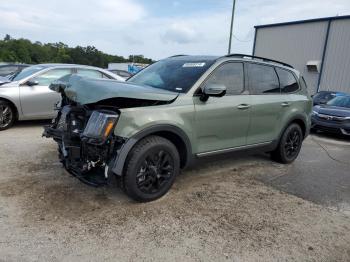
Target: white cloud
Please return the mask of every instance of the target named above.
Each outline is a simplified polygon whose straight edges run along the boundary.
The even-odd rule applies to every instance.
[[[177,13],[168,17],[151,15],[147,12],[147,7],[142,0],[106,0],[102,1],[90,0],[38,0],[34,1],[20,0],[0,1],[0,36],[8,33],[14,37],[25,37],[33,41],[50,42],[64,42],[71,46],[80,45],[94,45],[102,51],[119,55],[140,54],[157,59],[179,53],[224,55],[227,49],[232,0],[218,3],[214,1],[207,10],[188,13],[184,1],[180,6],[178,1],[169,0],[169,8],[175,4]],[[350,14],[350,0],[296,0],[291,3],[289,0],[244,0],[236,2],[236,12],[234,28],[234,33],[237,39],[233,39],[232,52],[239,52],[250,53],[254,36],[253,26],[259,24],[272,23],[315,18],[320,17]],[[179,14],[179,10],[184,10],[184,14]],[[156,10],[161,14],[163,10]]]
[[[185,23],[173,23],[170,27],[162,36],[163,41],[166,43],[175,43],[182,44],[191,43],[199,41],[200,36],[195,30]]]

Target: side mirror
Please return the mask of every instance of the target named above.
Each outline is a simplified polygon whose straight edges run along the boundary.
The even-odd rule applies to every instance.
[[[34,86],[39,84],[39,82],[35,80],[28,80],[26,83],[26,85],[30,86]]]
[[[225,86],[220,84],[209,84],[205,85],[202,91],[203,91],[201,98],[201,101],[207,101],[210,96],[215,97],[221,97],[225,95],[227,90]]]

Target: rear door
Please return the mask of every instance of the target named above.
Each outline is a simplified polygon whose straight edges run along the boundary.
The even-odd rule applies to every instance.
[[[197,141],[197,152],[200,153],[228,149],[234,147],[242,146],[246,145],[246,138],[248,129],[250,113],[250,96],[244,93],[244,72],[243,63],[237,62],[226,62],[215,69],[202,85],[202,87],[207,84],[216,84],[225,85],[227,92],[225,96],[221,97],[210,97],[206,102],[202,102],[198,96],[194,97],[195,113],[195,130]]]
[[[61,97],[59,93],[50,90],[48,86],[54,81],[66,75],[71,73],[71,68],[58,68],[56,69],[52,69],[30,79],[32,81],[36,81],[39,83],[36,85],[30,86],[25,83],[20,86],[20,97],[23,115],[29,118],[51,118],[55,116],[54,105],[59,101]]]
[[[277,135],[279,127],[279,122],[283,113],[284,108],[282,103],[284,102],[281,97],[278,77],[274,67],[269,65],[254,63],[246,63],[247,69],[247,82],[251,98],[252,107],[251,110],[251,120],[248,133],[247,140],[248,145],[273,141]]]

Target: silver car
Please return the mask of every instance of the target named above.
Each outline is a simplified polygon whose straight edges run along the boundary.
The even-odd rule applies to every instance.
[[[52,82],[66,75],[71,74],[96,78],[115,79],[115,80],[124,81],[122,77],[103,69],[95,67],[81,65],[67,64],[38,64],[26,68],[12,77],[11,82],[0,85],[0,131],[9,128],[17,120],[26,120],[49,119],[55,117],[54,105],[60,101],[60,95],[56,92],[52,91],[48,87]]]

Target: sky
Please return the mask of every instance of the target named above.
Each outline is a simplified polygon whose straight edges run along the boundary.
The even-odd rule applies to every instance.
[[[227,53],[232,4],[233,0],[0,0],[0,39],[8,34],[15,38],[24,38],[44,43],[61,42],[73,47],[77,45],[85,46],[92,45],[106,53],[125,56],[141,54],[156,60],[176,54],[211,55],[223,55]],[[254,25],[265,24],[340,15],[350,15],[350,0],[236,0],[236,8],[234,24],[234,36],[232,44],[232,52],[251,54],[254,36]]]

